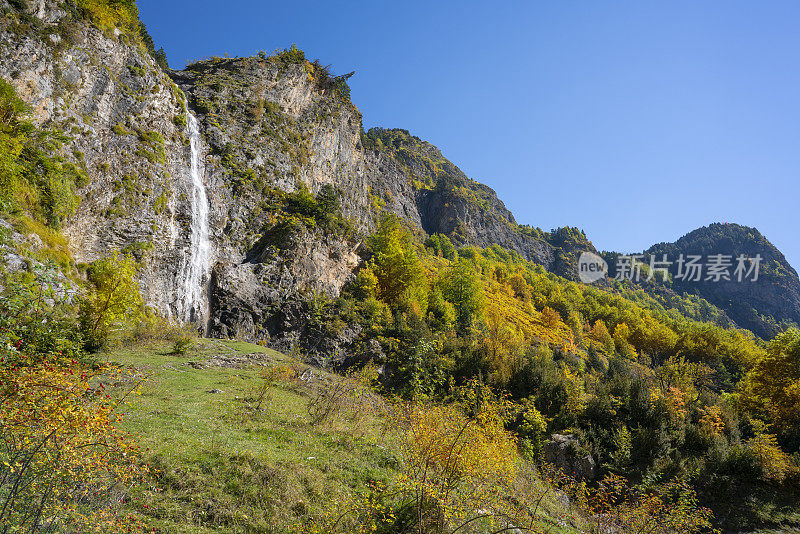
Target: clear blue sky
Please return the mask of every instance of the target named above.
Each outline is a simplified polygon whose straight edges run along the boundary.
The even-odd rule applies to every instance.
[[[139,0],[141,15],[158,45],[165,47],[172,68],[182,68],[187,61],[210,55],[244,56],[298,44],[308,56],[332,64],[335,73],[357,71],[350,81],[353,100],[364,115],[364,126],[402,127],[435,144],[470,176],[493,187],[520,222],[548,229],[566,225],[582,227],[599,250],[639,251],[658,241],[672,241],[694,228],[713,222],[735,222],[759,228],[800,269],[797,210],[800,187],[800,3],[787,1],[551,2],[391,2],[229,1]]]

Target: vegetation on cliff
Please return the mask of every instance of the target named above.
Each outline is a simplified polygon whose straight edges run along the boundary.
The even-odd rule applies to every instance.
[[[74,190],[87,182],[86,172],[60,156],[58,151],[62,150],[67,138],[57,132],[35,127],[27,118],[29,106],[19,98],[11,85],[0,78],[0,212],[33,219],[57,230],[64,218],[72,214],[79,204]]]

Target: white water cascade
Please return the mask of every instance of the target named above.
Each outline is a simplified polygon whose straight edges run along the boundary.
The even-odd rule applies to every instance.
[[[181,270],[177,281],[178,289],[177,315],[180,320],[197,322],[206,314],[206,304],[205,289],[212,260],[212,246],[209,234],[209,205],[203,178],[204,170],[201,157],[201,136],[198,122],[195,116],[187,110],[187,132],[189,136],[191,153],[190,166],[190,183],[188,184],[191,203],[191,222],[190,245],[184,254]]]

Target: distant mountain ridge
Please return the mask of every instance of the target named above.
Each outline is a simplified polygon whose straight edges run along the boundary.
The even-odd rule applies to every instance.
[[[446,235],[459,245],[489,246],[498,245],[514,251],[559,275],[576,281],[578,256],[584,251],[597,252],[585,234],[577,228],[561,228],[548,232],[520,225],[491,188],[469,178],[436,147],[401,129],[374,128],[361,135],[368,161],[372,161],[378,176],[398,174],[393,180],[373,180],[374,189],[388,199],[386,207],[410,220],[430,234],[437,233]],[[781,252],[756,229],[729,223],[715,223],[690,232],[674,243],[659,243],[642,252],[645,257],[666,255],[671,264],[672,282],[664,284],[641,284],[653,294],[668,293],[697,295],[723,311],[732,321],[766,339],[771,338],[792,323],[800,324],[800,280]],[[731,280],[690,282],[677,279],[677,260],[681,256],[700,255],[705,262],[712,255],[721,254],[731,257],[733,274],[737,257],[742,254],[749,258],[761,256],[757,282]],[[410,183],[416,191],[410,203],[408,196],[392,194],[391,184]],[[613,277],[614,260],[619,254],[609,253]]]
[[[674,262],[681,256],[700,255],[704,261],[710,256],[720,254],[731,259],[732,265],[730,269],[731,279],[715,281],[704,274],[698,282],[677,278],[678,266],[675,262],[670,268],[672,279],[671,287],[677,292],[684,292],[699,295],[725,311],[739,326],[749,329],[761,337],[770,338],[786,328],[789,323],[800,324],[800,280],[797,273],[778,249],[755,228],[729,223],[714,223],[690,232],[673,243],[661,243],[654,245],[643,253],[647,256],[653,255],[660,258],[666,255],[669,261]],[[761,257],[757,281],[752,281],[754,273],[740,281],[733,275],[739,255],[749,258]]]

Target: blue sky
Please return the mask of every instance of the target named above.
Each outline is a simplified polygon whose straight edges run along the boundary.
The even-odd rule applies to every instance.
[[[757,227],[800,269],[800,242],[796,235],[797,198],[800,191],[800,46],[800,3],[775,1],[565,2],[309,2],[217,1],[139,0],[140,12],[158,46],[164,46],[172,68],[182,68],[187,61],[213,55],[245,56],[298,44],[309,58],[319,58],[337,73],[357,71],[350,81],[353,100],[364,115],[364,126],[402,127],[433,144],[470,176],[493,187],[520,222],[548,229],[566,225],[582,227],[598,249],[633,252],[660,241],[672,241],[695,228],[714,222],[734,222]]]

